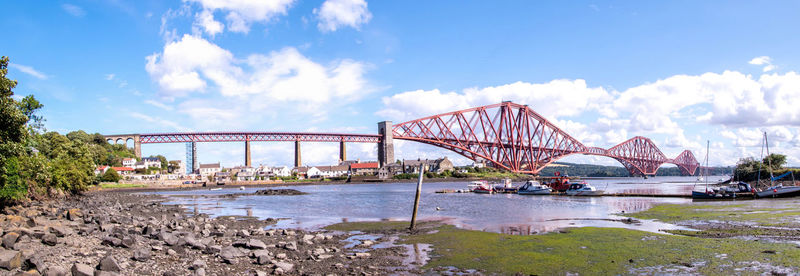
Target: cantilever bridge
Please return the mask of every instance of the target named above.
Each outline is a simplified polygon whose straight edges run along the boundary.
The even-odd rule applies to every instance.
[[[622,163],[632,175],[654,175],[662,164],[669,163],[677,165],[684,174],[693,175],[700,165],[690,150],[686,150],[673,159],[665,156],[650,138],[637,136],[608,149],[586,146],[525,105],[508,102],[478,107],[431,116],[394,125],[390,122],[379,122],[377,134],[355,134],[268,132],[220,132],[105,135],[108,140],[114,142],[133,140],[136,156],[141,156],[141,144],[154,143],[191,143],[193,149],[196,142],[245,142],[245,165],[250,166],[250,141],[295,141],[295,166],[301,166],[300,142],[340,142],[340,160],[346,160],[345,142],[378,143],[378,156],[381,166],[394,160],[393,139],[409,140],[428,144],[450,150],[476,161],[485,161],[496,167],[515,172],[538,174],[543,168],[559,159],[572,154],[595,155],[612,158]],[[192,158],[186,162],[197,168],[196,154],[191,154]]]

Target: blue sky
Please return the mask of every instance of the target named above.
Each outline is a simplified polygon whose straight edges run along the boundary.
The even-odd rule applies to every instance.
[[[662,2],[598,1],[391,1],[327,0],[227,1],[195,0],[187,1],[17,1],[1,3],[5,15],[0,19],[7,42],[0,44],[0,54],[11,57],[10,76],[21,83],[14,91],[19,95],[33,94],[43,102],[47,129],[65,132],[78,129],[105,134],[221,130],[305,131],[373,133],[379,120],[400,121],[505,100],[527,104],[588,145],[608,147],[638,135],[651,137],[670,158],[687,148],[703,157],[705,140],[712,140],[711,164],[730,165],[742,157],[760,155],[760,131],[770,132],[773,151],[788,154],[791,165],[800,165],[800,108],[800,77],[797,73],[800,60],[799,2],[793,1],[668,1]],[[200,161],[236,165],[242,163],[243,144],[200,144]],[[291,143],[256,143],[253,150],[254,163],[288,165],[293,160]],[[309,144],[303,146],[303,159],[312,166],[336,162],[337,144]],[[447,155],[464,164],[468,160],[429,146],[401,142],[397,149],[399,158],[436,157]],[[162,153],[171,159],[183,159],[184,146],[178,145],[144,145],[144,155]],[[351,158],[375,159],[374,145],[350,145],[347,152]],[[577,156],[564,160],[619,165],[613,159]]]

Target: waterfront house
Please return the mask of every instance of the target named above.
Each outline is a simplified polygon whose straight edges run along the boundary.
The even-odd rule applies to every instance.
[[[223,182],[230,181],[231,177],[231,176],[230,172],[221,172],[221,171],[214,174],[214,178],[216,182]]]
[[[221,168],[220,163],[214,163],[210,164],[200,164],[199,167],[199,174],[204,178],[208,176],[209,175],[213,175],[216,173],[221,171]]]
[[[256,172],[243,170],[236,173],[236,177],[237,181],[254,181],[255,179],[255,173]]]
[[[122,162],[122,166],[124,167],[135,168],[136,162],[137,162],[135,158],[123,158]]]
[[[321,174],[320,170],[315,167],[309,167],[305,166],[307,167],[297,167],[292,170],[293,173],[296,173],[297,177],[301,179],[319,177]]]
[[[161,162],[159,158],[151,157],[146,157],[141,159],[144,165],[144,168],[150,168],[152,167],[161,168],[162,166]]]
[[[286,177],[291,176],[292,172],[293,171],[286,166],[281,166],[283,167],[273,167],[268,170],[272,173],[272,175],[279,177]]]
[[[114,169],[118,174],[123,175],[128,175],[133,174],[135,170],[133,168],[125,167],[111,167],[111,169]]]
[[[419,167],[421,163],[425,172],[430,172],[441,173],[441,172],[454,170],[453,163],[446,157],[442,158],[433,160],[424,159],[410,160],[403,160],[402,164],[404,173],[418,173]]]
[[[345,165],[338,165],[336,166],[319,166],[315,167],[320,170],[320,176],[325,177],[337,177],[347,175],[349,172],[349,166]]]
[[[110,167],[108,166],[99,166],[95,169],[94,174],[97,175],[104,174]]]
[[[355,163],[350,165],[350,170],[351,174],[356,175],[373,175],[377,173],[379,166],[377,162],[369,162],[365,163]]]

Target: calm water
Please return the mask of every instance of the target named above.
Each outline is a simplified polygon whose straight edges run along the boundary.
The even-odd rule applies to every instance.
[[[442,219],[463,228],[496,232],[528,234],[545,232],[572,226],[621,227],[655,232],[661,229],[684,229],[673,225],[650,221],[635,224],[623,223],[616,214],[643,210],[660,203],[686,203],[692,200],[684,198],[531,196],[522,196],[514,194],[497,194],[493,195],[465,193],[436,194],[437,189],[466,189],[468,182],[452,182],[447,183],[423,183],[423,187],[419,215],[420,219]],[[204,190],[158,192],[171,197],[168,204],[179,204],[197,212],[207,213],[212,216],[247,215],[263,218],[286,218],[275,227],[297,227],[311,229],[344,221],[410,220],[416,183],[294,186],[290,187],[310,194],[299,196],[242,196],[232,199],[224,199],[202,196],[235,193],[252,193],[261,188],[248,188],[243,190],[233,187],[215,191]],[[689,194],[693,187],[696,177],[656,177],[651,179],[629,178],[586,179],[594,186],[611,193],[624,192],[678,194]]]

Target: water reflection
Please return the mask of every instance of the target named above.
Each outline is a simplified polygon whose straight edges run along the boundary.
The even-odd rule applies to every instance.
[[[552,231],[566,227],[594,226],[605,227],[620,227],[650,231],[677,228],[672,225],[647,221],[637,224],[628,224],[618,221],[617,213],[642,211],[660,203],[689,203],[691,199],[648,197],[578,197],[556,196],[522,196],[514,194],[436,194],[437,189],[464,189],[468,183],[424,183],[419,212],[419,219],[440,219],[463,228],[513,234],[533,234]],[[296,227],[312,229],[338,222],[392,220],[410,220],[415,183],[390,183],[385,184],[333,185],[299,186],[293,188],[310,194],[297,196],[255,196],[247,195],[234,198],[220,199],[212,196],[233,193],[252,193],[258,188],[235,189],[158,192],[160,194],[171,195],[170,204],[193,205],[193,212],[207,213],[213,216],[242,215],[241,209],[245,209],[247,215],[262,218],[290,218],[278,222],[274,227]],[[695,179],[691,177],[657,177],[648,179],[588,179],[590,183],[611,193],[630,191],[652,194],[658,193],[675,194],[690,191]]]

